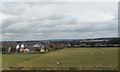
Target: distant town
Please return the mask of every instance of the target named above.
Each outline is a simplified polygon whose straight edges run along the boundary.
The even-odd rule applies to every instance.
[[[71,48],[75,47],[73,48],[88,47],[93,47],[91,48],[98,47],[120,47],[120,38],[116,37],[112,37],[114,38],[103,38],[87,39],[62,39],[48,40],[32,41],[2,41],[1,45],[0,45],[2,49],[2,53],[4,54],[5,53],[30,53],[39,52],[43,53],[51,50],[58,50],[64,48]]]

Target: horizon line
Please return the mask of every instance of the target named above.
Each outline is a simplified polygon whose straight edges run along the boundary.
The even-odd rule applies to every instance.
[[[53,40],[73,40],[71,39],[75,40],[79,39],[79,40],[92,39],[93,39],[106,38],[120,38],[119,36],[117,37],[102,37],[90,38],[80,38],[82,39],[78,38],[70,38],[66,39],[68,38],[64,38],[52,39],[45,39],[41,40],[43,39],[39,40],[34,40],[36,39],[32,40],[0,40],[1,41],[40,41]]]

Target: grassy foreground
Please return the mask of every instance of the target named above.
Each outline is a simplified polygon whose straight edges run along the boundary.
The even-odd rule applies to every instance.
[[[62,70],[61,69],[65,70],[66,68],[66,70],[71,69],[80,69],[78,70],[85,69],[117,69],[118,61],[118,48],[65,48],[60,50],[59,50],[43,54],[3,54],[2,57],[2,68],[3,70],[12,69],[38,69],[45,70],[43,69],[47,70],[51,69],[54,70],[58,69]],[[60,63],[58,66],[56,63],[58,60]]]
[[[0,72],[2,69],[2,54],[0,52]]]

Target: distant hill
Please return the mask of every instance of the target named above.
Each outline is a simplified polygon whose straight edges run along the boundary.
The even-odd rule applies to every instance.
[[[25,40],[28,42],[37,42],[44,41],[42,42],[47,41],[67,41],[80,40],[109,40],[116,39],[120,39],[120,37],[110,37],[108,38],[95,38],[83,39],[54,39],[42,40]],[[1,42],[6,42],[4,41],[0,41]],[[10,41],[5,41],[8,42],[12,42]],[[17,41],[20,42],[24,42],[22,41]],[[16,42],[16,41],[15,40],[15,42]]]
[[[80,40],[110,40],[115,39],[119,39],[120,37],[110,37],[108,38],[94,38],[84,39],[52,39],[49,41],[66,41],[67,40],[67,41]]]
[[[96,38],[94,39],[105,40],[110,40],[115,39],[119,39],[120,37],[113,37],[109,38]]]

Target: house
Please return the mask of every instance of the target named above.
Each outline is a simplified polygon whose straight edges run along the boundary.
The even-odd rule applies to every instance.
[[[38,45],[40,44],[35,44],[35,46],[34,44],[32,48],[29,49],[32,51],[37,52],[35,51],[40,51],[41,45],[42,44]]]
[[[41,52],[45,52],[45,50],[46,50],[44,45],[42,44],[37,44],[33,45],[33,46],[30,50],[34,52],[38,52],[36,51]]]
[[[22,44],[20,50],[21,53],[25,52],[24,51],[24,46],[25,48],[24,44]]]

